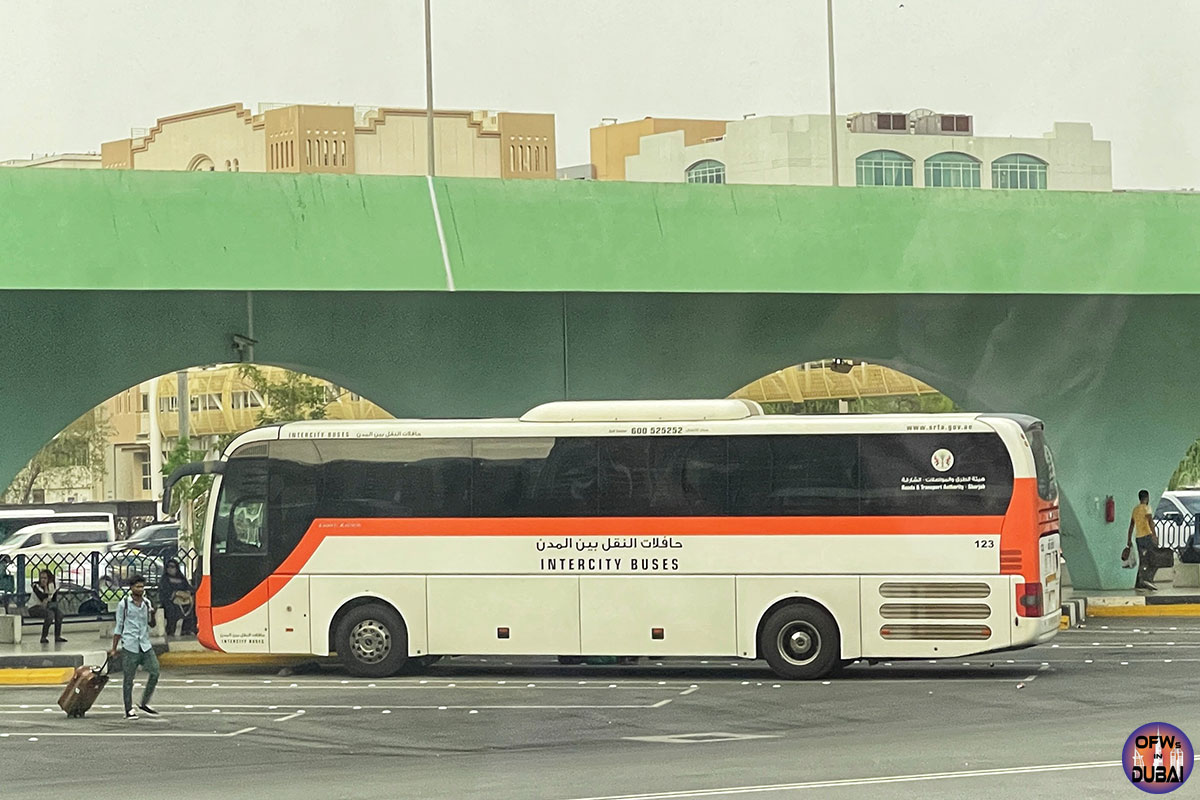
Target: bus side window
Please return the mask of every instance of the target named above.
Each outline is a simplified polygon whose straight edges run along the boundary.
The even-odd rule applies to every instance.
[[[546,460],[545,466],[540,474],[535,496],[534,508],[536,516],[593,516],[597,514],[598,488],[598,451],[595,439],[580,437],[559,437],[556,441]]]
[[[554,444],[553,438],[522,438],[474,439],[472,446],[472,515],[479,517],[518,517],[537,516],[534,500],[537,485],[548,455]]]

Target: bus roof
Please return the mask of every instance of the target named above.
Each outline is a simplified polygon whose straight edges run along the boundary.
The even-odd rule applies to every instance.
[[[226,453],[253,442],[281,439],[384,439],[432,436],[450,438],[488,436],[506,437],[562,435],[627,435],[631,433],[701,435],[761,433],[766,434],[855,432],[868,433],[895,433],[1002,432],[1011,426],[1026,430],[1038,420],[1020,415],[958,413],[839,414],[835,415],[767,415],[756,402],[719,399],[713,400],[655,401],[559,401],[538,406],[519,418],[410,419],[365,420],[317,420],[289,422],[245,432],[232,443]]]

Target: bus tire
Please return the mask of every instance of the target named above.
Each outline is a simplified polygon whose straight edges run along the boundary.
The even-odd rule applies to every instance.
[[[336,648],[340,659],[349,673],[357,677],[376,678],[388,677],[397,674],[405,665],[408,659],[408,645],[406,628],[399,614],[389,607],[374,602],[351,609],[341,621],[336,634]]]
[[[760,632],[759,651],[773,671],[780,677],[791,680],[810,680],[824,677],[841,665],[839,632],[835,620],[824,608],[806,603],[798,603],[782,606],[765,619]]]

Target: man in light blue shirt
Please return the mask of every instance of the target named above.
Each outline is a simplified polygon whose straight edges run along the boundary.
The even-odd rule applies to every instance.
[[[123,695],[126,720],[135,720],[139,717],[132,704],[133,685],[137,669],[140,665],[146,670],[148,677],[141,701],[137,707],[144,713],[155,718],[159,713],[148,705],[159,679],[159,665],[150,640],[150,632],[154,610],[149,599],[145,597],[145,581],[141,576],[134,576],[130,583],[130,592],[119,602],[116,612],[116,621],[110,655],[115,657],[120,646],[123,671]]]

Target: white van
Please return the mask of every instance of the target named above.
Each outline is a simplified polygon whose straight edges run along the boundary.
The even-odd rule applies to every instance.
[[[70,562],[69,567],[73,574],[76,567],[83,567],[86,556],[94,552],[106,554],[116,540],[115,527],[112,522],[92,521],[63,521],[29,525],[21,528],[0,543],[0,568],[9,573],[14,569],[13,564],[18,555],[25,555],[35,562],[42,561],[49,563],[52,559]]]

